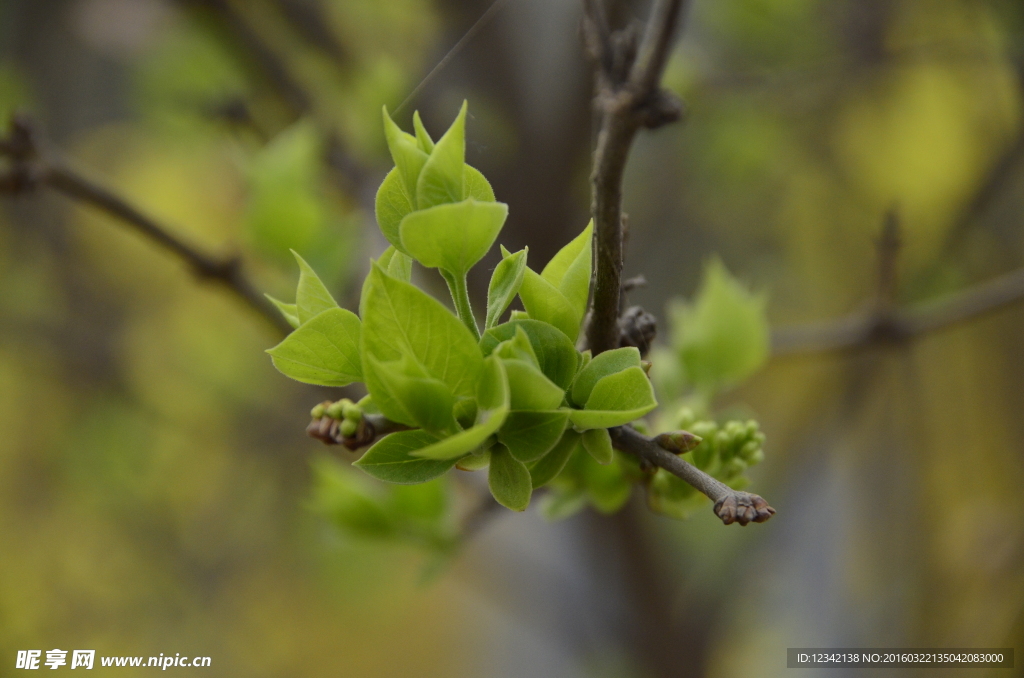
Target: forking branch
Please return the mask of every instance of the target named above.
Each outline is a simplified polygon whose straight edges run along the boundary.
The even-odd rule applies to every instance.
[[[9,134],[0,140],[0,157],[7,157],[10,162],[9,170],[0,175],[0,193],[15,194],[26,192],[40,185],[48,186],[74,200],[91,206],[115,218],[188,264],[197,277],[217,283],[229,290],[234,296],[261,316],[283,335],[292,329],[277,310],[257,289],[244,273],[240,258],[236,256],[219,257],[202,251],[188,243],[169,228],[160,223],[112,191],[84,177],[51,152],[45,152],[33,127],[26,119],[14,119]]]

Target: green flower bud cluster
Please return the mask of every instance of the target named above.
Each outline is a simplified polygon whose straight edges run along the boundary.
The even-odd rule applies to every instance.
[[[344,397],[340,401],[320,403],[313,408],[310,414],[313,419],[319,419],[326,417],[339,421],[340,425],[339,429],[343,437],[349,438],[355,435],[364,413],[362,406]]]
[[[717,479],[736,489],[740,489],[748,484],[745,474],[748,468],[764,459],[763,445],[766,438],[755,420],[744,421],[732,420],[720,425],[713,420],[699,419],[689,407],[682,407],[670,423],[684,429],[704,440],[692,450],[681,456],[688,461]],[[706,501],[705,497],[683,481],[659,468],[648,484],[648,504],[652,510],[672,517],[683,518]]]

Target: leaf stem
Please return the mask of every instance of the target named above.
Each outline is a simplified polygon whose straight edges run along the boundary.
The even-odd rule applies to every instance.
[[[475,340],[479,341],[481,336],[472,309],[469,297],[466,276],[457,276],[441,269],[441,273],[448,286],[459,318],[471,332]]]

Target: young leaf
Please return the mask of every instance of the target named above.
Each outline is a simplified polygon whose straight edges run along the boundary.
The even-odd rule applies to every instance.
[[[490,462],[490,449],[476,452],[463,457],[457,461],[456,466],[460,470],[472,472],[487,468]]]
[[[429,155],[432,151],[434,147],[434,143],[424,126],[417,109],[413,115],[413,121],[416,140],[420,149]]]
[[[540,363],[538,358],[528,337],[522,328],[516,328],[515,336],[511,339],[500,343],[491,354],[500,358],[526,361],[538,369],[540,369]]]
[[[370,538],[381,538],[394,537],[396,530],[395,522],[370,481],[340,464],[336,460],[325,457],[314,459],[313,466],[314,480],[313,505],[317,513],[325,516],[345,531],[359,537]]]
[[[383,120],[388,147],[408,194],[414,196],[421,171],[428,159],[428,154],[421,149],[415,137],[403,131],[393,122],[388,113],[386,105],[383,109]]]
[[[298,328],[300,324],[297,311],[297,304],[289,304],[281,301],[268,294],[264,294],[266,298],[277,307],[288,323],[294,328]]]
[[[579,429],[608,428],[625,424],[641,417],[657,406],[652,387],[641,367],[630,367],[625,370],[602,378],[594,387],[584,410],[571,410],[569,419]]]
[[[539,512],[544,519],[550,522],[566,519],[582,511],[587,506],[587,494],[581,489],[553,490],[542,497],[539,508]]]
[[[389,362],[380,362],[368,353],[364,358],[364,366],[368,382],[373,381],[374,395],[384,413],[393,420],[411,426],[421,428],[438,436],[452,435],[459,430],[453,415],[454,398],[449,388],[440,380],[429,377],[410,355],[403,355],[400,360]]]
[[[522,284],[526,266],[528,247],[514,254],[510,254],[502,247],[503,260],[496,266],[489,283],[485,329],[489,329],[495,325],[502,314],[508,307],[517,295]]]
[[[615,463],[610,463],[606,465],[596,464],[591,461],[584,467],[584,480],[587,494],[591,504],[601,513],[608,514],[617,512],[628,500],[632,492],[634,481],[625,475],[621,461],[615,458]]]
[[[360,349],[360,321],[354,314],[344,309],[334,308],[325,311],[303,324],[278,345],[268,350],[275,367],[284,374],[300,382],[326,386],[342,386],[362,380]]]
[[[471,198],[480,202],[494,202],[495,200],[493,189],[488,181],[480,171],[468,164],[464,166],[464,187],[463,196],[465,200]]]
[[[527,266],[524,272],[524,276],[519,295],[530,318],[545,322],[557,328],[574,342],[578,335],[582,318],[582,309],[578,309],[555,287]]]
[[[492,357],[485,360],[477,393],[478,408],[477,422],[474,426],[418,451],[414,454],[427,458],[440,459],[456,459],[480,448],[503,425],[509,410],[509,385],[501,360]]]
[[[639,350],[634,347],[625,347],[617,349],[606,351],[591,360],[579,373],[574,380],[571,391],[572,402],[582,406],[587,402],[596,383],[606,376],[619,372],[628,368],[641,366],[641,358]]]
[[[583,232],[564,247],[552,258],[542,272],[541,277],[561,292],[581,318],[585,311],[590,286],[592,262],[592,242],[593,220],[586,227]]]
[[[533,462],[548,453],[562,437],[568,421],[568,410],[556,410],[554,411],[514,411],[510,412],[503,426],[497,433],[498,440],[505,445],[515,458],[525,463]]]
[[[544,376],[542,372],[527,361],[521,360],[504,360],[503,362],[507,373],[511,395],[511,410],[555,410],[561,405],[564,397],[564,391]]]
[[[533,464],[530,468],[533,486],[535,489],[545,485],[561,473],[567,462],[572,455],[581,444],[581,435],[574,430],[570,429],[565,431],[560,439],[549,452]]]
[[[387,272],[390,276],[407,283],[411,281],[412,267],[412,259],[411,257],[396,250],[392,255],[387,263]]]
[[[677,351],[683,363],[686,378],[696,387],[705,391],[711,391],[734,384],[756,371],[767,359],[769,347],[769,331],[765,313],[765,296],[751,294],[728,272],[720,260],[714,259],[707,264],[696,302],[692,308],[676,308],[672,314]]]
[[[464,199],[465,133],[465,119],[468,105],[464,102],[456,119],[448,130],[435,145],[420,174],[415,191],[417,208],[423,209],[440,204],[459,202]]]
[[[363,306],[364,316],[362,338],[362,351],[381,361],[397,360],[403,355],[412,355],[428,376],[441,380],[448,386],[455,397],[474,397],[484,358],[467,328],[439,302],[412,285],[387,275],[378,265],[374,265],[368,277],[369,288]],[[368,380],[367,385],[373,395],[372,383]]]
[[[293,251],[294,256],[300,268],[300,275],[296,297],[297,314],[301,325],[323,311],[338,307],[337,303],[315,272],[299,254]]]
[[[523,331],[529,339],[538,361],[541,372],[560,388],[567,389],[576,373],[578,362],[578,354],[573,343],[565,334],[549,324],[537,320],[527,319],[517,319],[496,326],[485,332],[479,344],[484,355],[490,355],[500,343],[515,338],[519,330]]]
[[[614,453],[609,432],[604,427],[585,430],[582,435],[582,443],[584,447],[594,460],[603,465],[610,464],[614,457]]]
[[[435,460],[412,456],[412,453],[436,442],[437,438],[424,431],[403,431],[387,435],[371,447],[354,465],[373,477],[383,481],[401,484],[410,484],[426,482],[444,474],[454,466],[455,460]]]
[[[532,493],[532,483],[530,473],[525,465],[513,457],[509,451],[502,445],[495,445],[491,451],[491,458],[488,475],[488,484],[494,498],[502,505],[514,511],[523,511],[528,507]]]
[[[397,167],[387,174],[377,192],[375,200],[375,213],[380,230],[390,244],[400,249],[402,248],[399,230],[402,219],[407,215],[415,210],[412,196],[407,189]]]
[[[405,251],[427,268],[442,268],[460,279],[483,257],[492,246],[508,215],[508,206],[503,203],[491,202],[484,203],[470,199],[462,202],[443,204],[411,213],[402,220],[400,227],[400,237]]]

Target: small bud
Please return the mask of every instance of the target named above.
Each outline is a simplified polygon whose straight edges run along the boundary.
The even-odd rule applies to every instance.
[[[347,419],[344,419],[340,424],[340,431],[343,437],[350,438],[354,436],[358,428],[358,422]]]
[[[327,412],[327,406],[331,404],[331,401],[326,400],[321,403],[309,411],[309,416],[315,419],[319,419],[323,417]]]
[[[363,413],[362,409],[357,405],[349,401],[343,401],[342,414],[344,419],[358,423],[362,419]]]
[[[641,367],[645,374],[649,376],[652,365],[651,361],[643,360],[641,362]]]
[[[678,431],[669,433],[663,433],[655,437],[655,442],[662,448],[678,454],[682,454],[690,451],[696,448],[703,442],[703,438],[687,431]]]
[[[341,419],[343,416],[344,404],[352,402],[346,399],[342,399],[329,405],[326,409],[326,415],[334,419]]]
[[[737,522],[744,526],[751,522],[761,523],[771,518],[776,512],[761,496],[740,491],[734,491],[718,500],[714,506],[714,513],[727,525]]]

